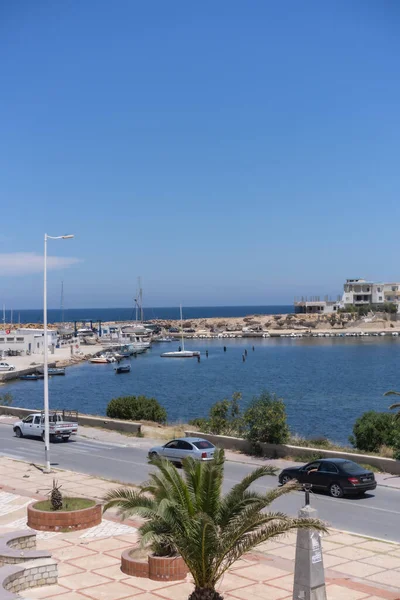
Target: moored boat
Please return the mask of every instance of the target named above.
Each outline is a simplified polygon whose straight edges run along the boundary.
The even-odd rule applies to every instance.
[[[115,370],[116,374],[129,373],[131,369],[131,368],[130,364],[126,365],[123,365],[116,367],[115,366]]]
[[[173,358],[184,358],[195,357],[200,356],[200,351],[195,351],[181,350],[179,351],[174,351],[162,353],[160,356],[162,357]]]
[[[40,377],[36,374],[24,374],[26,375],[22,375],[18,378],[21,380],[38,380],[39,378]]]

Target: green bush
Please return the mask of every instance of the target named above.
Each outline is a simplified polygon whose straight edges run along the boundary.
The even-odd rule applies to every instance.
[[[399,431],[400,423],[396,421],[392,414],[384,412],[369,411],[360,416],[356,421],[353,427],[353,434],[349,439],[350,443],[359,450],[370,452],[378,452],[380,447],[384,445],[391,447],[395,447],[395,439],[396,435]]]
[[[267,392],[262,392],[260,396],[254,398],[244,413],[244,422],[247,428],[246,437],[253,445],[257,445],[262,442],[280,444],[284,444],[289,440],[290,432],[287,423],[286,411],[284,402],[274,394],[270,394]]]
[[[205,418],[197,417],[199,418],[195,418],[188,421],[188,424],[197,428],[202,432],[206,433],[208,430],[208,420]]]
[[[195,426],[205,433],[210,433],[218,435],[232,435],[241,436],[243,432],[243,420],[241,415],[239,403],[241,399],[241,393],[235,392],[232,396],[232,400],[224,399],[213,404],[210,409],[208,418],[194,418],[188,423]]]
[[[165,424],[167,417],[166,410],[160,405],[156,399],[147,397],[140,395],[142,396],[129,396],[112,399],[107,406],[106,413],[108,417],[125,420],[147,420]]]

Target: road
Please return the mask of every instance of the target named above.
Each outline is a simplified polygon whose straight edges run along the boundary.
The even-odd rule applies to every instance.
[[[365,535],[400,542],[400,490],[378,486],[376,490],[361,498],[335,499],[323,494],[312,494],[311,505],[318,510],[318,516],[332,527]],[[147,463],[147,450],[143,448],[91,441],[77,435],[76,440],[65,443],[55,443],[50,446],[52,466],[127,483],[137,484],[147,479],[150,468]],[[0,455],[43,465],[44,457],[44,443],[37,439],[15,439],[10,425],[0,424]],[[250,465],[227,460],[225,467],[224,489],[227,490],[255,468]],[[272,506],[274,510],[280,510],[295,516],[304,503],[304,493],[294,492],[277,500]],[[255,489],[261,491],[277,486],[277,477],[267,477],[256,484]]]

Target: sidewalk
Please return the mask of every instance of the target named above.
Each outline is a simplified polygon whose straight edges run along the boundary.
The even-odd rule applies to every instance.
[[[137,541],[137,522],[129,520],[122,523],[112,514],[106,514],[101,525],[88,530],[70,533],[38,533],[37,546],[39,550],[49,549],[59,564],[59,579],[57,585],[22,591],[21,596],[28,599],[91,600],[186,600],[193,587],[189,576],[186,582],[178,583],[155,582],[142,578],[128,577],[120,571],[120,553]],[[400,600],[400,544],[379,542],[331,529],[331,533],[323,538],[323,546],[328,600]],[[114,483],[97,478],[68,471],[61,471],[47,476],[30,464],[2,457],[0,461],[0,534],[25,527],[27,504],[44,495],[51,487],[53,478],[57,478],[65,494],[85,496],[99,500],[110,489],[117,487]],[[219,588],[227,600],[291,600],[292,596],[295,544],[296,534],[291,534],[274,542],[265,543],[236,563],[225,576]]]

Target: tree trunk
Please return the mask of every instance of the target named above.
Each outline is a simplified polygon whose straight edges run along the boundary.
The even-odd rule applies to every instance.
[[[214,589],[196,587],[187,600],[224,600],[222,596]]]

